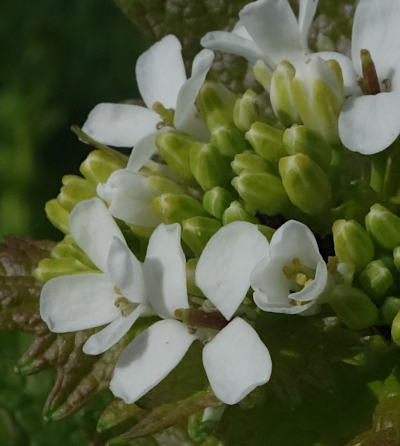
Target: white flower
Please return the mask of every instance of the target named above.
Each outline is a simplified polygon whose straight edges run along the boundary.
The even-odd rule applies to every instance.
[[[166,108],[175,108],[174,121],[174,126],[178,129],[201,139],[207,138],[208,133],[202,119],[198,115],[195,102],[199,90],[204,81],[208,71],[212,64],[214,56],[211,51],[204,50],[197,54],[193,61],[191,78],[187,79],[181,52],[181,45],[178,39],[173,35],[168,35],[152,46],[138,58],[136,65],[136,76],[140,93],[147,107],[129,104],[123,104],[103,103],[99,104],[90,112],[82,130],[93,138],[105,144],[124,147],[136,146],[142,139],[157,130],[157,124],[161,121],[160,117],[152,108],[155,102],[159,102]],[[153,150],[155,150],[153,137]]]
[[[294,314],[303,312],[316,304],[316,300],[326,288],[328,277],[327,267],[320,253],[314,236],[307,226],[294,220],[290,220],[281,226],[274,234],[271,240],[269,256],[258,263],[251,276],[251,285],[254,290],[254,300],[258,307],[269,312]]]
[[[184,257],[178,263],[174,262],[182,253],[175,250],[175,239],[180,235],[180,229],[175,225],[159,225],[150,238],[144,265],[138,261],[127,245],[121,232],[105,206],[97,197],[77,204],[71,213],[70,220],[71,235],[79,246],[103,273],[80,274],[60,276],[47,282],[42,289],[40,300],[40,315],[52,331],[62,333],[108,325],[88,339],[83,348],[84,353],[97,355],[109,349],[125,335],[137,318],[155,312],[161,315],[170,315],[172,310],[165,304],[165,294],[169,295],[168,305],[183,308],[188,308],[186,284],[179,280],[184,272]],[[164,276],[160,276],[160,270],[164,271]]]
[[[382,151],[395,141],[400,132],[400,34],[399,30],[400,16],[400,2],[396,0],[360,0],[355,13],[352,35],[352,59],[355,73],[362,77],[362,68],[360,58],[360,51],[365,49],[369,51],[376,68],[382,91],[384,83],[390,84],[389,91],[367,95],[355,95],[346,100],[339,118],[339,135],[344,145],[351,150],[369,155]]]
[[[211,386],[217,397],[226,404],[236,404],[257,386],[269,381],[272,366],[269,352],[252,327],[242,319],[237,317],[218,333],[203,349],[203,364]],[[165,319],[155,323],[134,339],[121,355],[116,365],[110,387],[115,396],[122,398],[127,403],[133,403],[161,381],[180,361],[196,338],[196,334],[191,334],[185,325],[169,316],[161,315]],[[237,222],[223,228],[212,237],[202,254],[196,272],[197,285],[205,292],[211,291],[209,280],[220,290],[224,290],[228,293],[232,290],[232,285],[224,286],[231,277],[230,269],[223,264],[227,261],[238,272],[239,265],[242,278],[234,281],[241,291],[240,299],[235,295],[235,302],[228,312],[233,314],[244,297],[249,285],[250,268],[247,263],[253,263],[253,255],[258,259],[262,248],[264,256],[268,245],[264,238],[257,230],[255,226],[244,222]],[[215,284],[215,275],[207,278],[207,273],[214,267],[222,273],[218,284]],[[227,240],[227,233],[234,244],[237,239],[239,244],[234,248],[223,244],[223,240]],[[185,282],[184,272],[182,276],[174,280]],[[160,277],[166,276],[165,272],[160,268]],[[226,294],[224,299],[229,300],[233,296]],[[216,303],[216,307],[221,311],[223,306]],[[167,302],[171,295],[165,294]],[[181,250],[178,238],[176,242]],[[216,252],[221,247],[221,253]],[[222,257],[219,262],[219,253]]]

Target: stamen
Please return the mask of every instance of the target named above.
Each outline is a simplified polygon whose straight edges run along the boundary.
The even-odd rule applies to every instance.
[[[161,117],[162,121],[162,123],[157,123],[157,129],[160,125],[167,126],[173,126],[174,118],[174,113],[175,113],[174,109],[165,107],[159,102],[155,102],[152,107],[155,112]]]
[[[200,309],[177,309],[174,313],[175,317],[191,327],[203,327],[215,329],[221,329],[225,327],[229,322],[224,318],[222,314],[217,311],[212,311],[208,312]]]
[[[364,93],[368,95],[374,95],[380,93],[381,91],[377,74],[374,63],[372,59],[369,51],[363,48],[360,52],[361,61],[363,74],[364,84]]]
[[[136,305],[131,302],[127,299],[125,297],[121,296],[122,297],[119,297],[115,300],[114,305],[120,310],[121,314],[123,317],[127,317],[135,309]]]

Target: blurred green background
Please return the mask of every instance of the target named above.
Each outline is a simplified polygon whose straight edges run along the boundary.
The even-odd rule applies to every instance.
[[[5,234],[59,240],[62,235],[47,222],[43,203],[57,195],[62,175],[69,173],[76,173],[89,148],[78,141],[69,128],[71,124],[82,125],[89,111],[100,101],[115,102],[138,96],[134,73],[135,59],[149,45],[140,34],[125,18],[111,0],[72,0],[66,1],[44,0],[2,0],[0,10],[0,238]],[[94,424],[93,413],[86,415],[84,411],[64,422],[45,425],[41,415],[41,408],[55,378],[54,370],[26,378],[13,373],[14,364],[30,342],[30,336],[17,333],[0,333],[0,446],[87,445],[84,429],[88,422]]]

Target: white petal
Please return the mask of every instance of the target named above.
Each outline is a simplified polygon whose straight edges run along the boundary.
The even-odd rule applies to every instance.
[[[256,225],[245,222],[234,222],[223,227],[211,237],[204,249],[197,265],[195,276],[197,285],[208,298],[219,310],[226,319],[230,319],[244,298],[250,285],[250,275],[255,266],[260,260],[268,255],[268,241],[258,230]]]
[[[277,64],[284,60],[288,60],[292,62],[298,57],[298,54],[306,54],[306,48],[303,49],[297,20],[287,0],[257,0],[246,5],[239,13],[240,18],[247,30],[254,40],[260,50],[271,59],[273,63]]]
[[[294,220],[290,220],[285,223],[273,234],[270,245],[270,249],[271,255],[286,258],[288,264],[291,263],[292,259],[297,258],[306,266],[314,269],[318,263],[322,258],[319,252],[319,248],[314,235],[310,229],[304,224]]]
[[[160,102],[167,108],[175,108],[179,90],[186,80],[185,69],[181,52],[181,45],[178,39],[173,35],[168,35],[154,44],[138,58],[136,65],[136,76],[140,93],[147,107],[151,108],[156,101]]]
[[[121,147],[131,147],[142,138],[149,133],[155,130],[157,123],[160,122],[160,117],[154,112],[144,107],[128,104],[100,103],[90,112],[82,128],[83,131],[91,137],[101,143]]]
[[[155,143],[155,139],[158,132],[152,132],[146,136],[136,143],[130,154],[127,166],[126,168],[132,172],[137,173],[151,158],[158,150]]]
[[[318,0],[300,0],[299,11],[299,18],[298,20],[300,36],[301,36],[303,48],[308,48],[308,40],[309,32],[313,19],[315,15],[318,4]]]
[[[188,301],[186,285],[186,260],[180,242],[181,227],[178,223],[170,225],[160,224],[151,235],[148,246],[144,265],[148,295],[153,308],[162,318],[174,317],[174,311],[179,308],[188,308]]]
[[[251,41],[253,40],[252,38],[241,21],[239,20],[238,20],[235,25],[232,31],[232,33]]]
[[[334,59],[339,63],[342,70],[343,79],[345,96],[353,95],[353,94],[357,95],[361,94],[361,90],[358,84],[357,79],[357,75],[354,69],[353,64],[350,58],[338,52],[326,51],[314,53],[318,56],[324,60],[329,60]]]
[[[142,313],[143,313],[144,305],[139,305],[134,311],[124,318],[122,315],[113,321],[100,331],[89,337],[82,349],[85,354],[92,355],[98,355],[105,352],[117,343],[128,331]]]
[[[360,55],[360,50],[365,49],[369,50],[376,67],[378,76],[381,81],[386,78],[391,78],[394,71],[400,70],[400,59],[398,55],[400,52],[400,2],[397,0],[387,0],[383,1],[375,0],[362,0],[358,4],[354,18],[352,36],[352,57],[356,71],[360,76],[362,73]]]
[[[70,229],[70,233],[78,245],[88,256],[102,272],[107,272],[107,257],[114,236],[124,241],[124,238],[121,232],[104,203],[99,198],[93,198],[78,203],[71,212],[69,221]]]
[[[288,298],[304,302],[314,300],[318,298],[324,291],[327,285],[328,279],[328,273],[326,264],[322,259],[317,265],[314,279],[311,283],[304,287],[301,291],[290,294]]]
[[[115,396],[122,399],[128,404],[134,403],[167,376],[172,369],[179,363],[195,339],[188,331],[186,326],[175,320],[162,320],[154,324],[136,337],[121,354],[115,367],[113,377],[109,386]]]
[[[192,76],[184,83],[179,92],[177,100],[174,121],[175,127],[179,130],[190,134],[190,135],[202,140],[206,140],[209,134],[203,120],[199,114],[195,105],[195,102],[200,89],[214,60],[214,53],[209,50],[203,50],[198,53],[194,59],[192,67]]]
[[[147,177],[132,172],[127,169],[120,169],[111,174],[106,183],[97,186],[97,193],[110,204],[109,211],[113,216],[131,224],[149,227],[154,227],[161,221],[153,212],[151,208],[151,201],[161,193],[150,186]]]
[[[60,333],[92,328],[103,325],[110,322],[119,316],[120,312],[115,306],[114,303],[117,296],[114,292],[114,284],[107,274],[77,274],[71,275],[59,276],[45,283],[42,289],[40,299],[40,311],[41,317],[46,323],[51,331]]]
[[[109,252],[108,261],[108,270],[111,278],[121,291],[122,295],[132,302],[137,303],[141,303],[146,301],[146,291],[144,275],[142,264],[137,259],[133,252],[129,249],[127,245],[117,238],[114,238]]]
[[[241,318],[235,318],[210,342],[203,348],[203,363],[212,389],[217,397],[223,402],[230,405],[238,403],[256,387],[266,383],[270,378],[272,367],[272,361],[268,350],[252,327]]]
[[[342,111],[339,117],[339,135],[342,142],[348,149],[368,155],[380,152],[388,147],[396,139],[400,132],[400,93],[382,93],[375,95],[367,95],[354,98],[350,98],[345,101]]]
[[[206,34],[201,40],[201,45],[206,48],[234,54],[246,58],[253,65],[257,60],[261,59],[265,60],[270,66],[271,61],[266,59],[265,55],[264,55],[253,41],[236,34],[236,33],[224,31],[214,31]]]

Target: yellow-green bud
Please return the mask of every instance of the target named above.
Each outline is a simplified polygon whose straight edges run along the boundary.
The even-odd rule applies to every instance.
[[[283,60],[277,67],[273,73],[270,86],[270,94],[271,104],[275,114],[284,126],[288,127],[293,124],[301,122],[299,114],[295,104],[292,88],[292,82],[295,76],[295,68],[288,62]]]
[[[356,270],[360,270],[368,264],[374,258],[374,245],[368,233],[359,223],[354,220],[337,220],[333,225],[332,230],[335,252],[340,262],[344,262],[353,264]]]
[[[188,195],[182,194],[164,193],[154,199],[151,204],[153,212],[165,223],[169,224],[178,222],[179,223],[189,218],[197,216],[208,216],[200,203],[192,197]]]
[[[234,199],[231,193],[225,189],[221,187],[214,187],[206,192],[203,197],[203,206],[206,212],[218,219],[221,219],[224,212],[229,206]]]
[[[259,119],[258,106],[258,96],[255,92],[251,90],[247,90],[241,97],[237,99],[234,106],[233,115],[233,120],[236,127],[243,132],[248,131],[253,123]]]
[[[114,171],[125,167],[125,164],[122,162],[100,150],[94,150],[89,153],[87,157],[81,164],[79,169],[82,175],[88,180],[95,185],[106,182],[108,178]]]
[[[61,206],[57,199],[53,199],[48,201],[45,206],[45,210],[47,217],[52,224],[61,231],[66,234],[69,232],[69,212]]]
[[[222,124],[214,128],[211,132],[210,143],[218,149],[221,155],[232,158],[238,153],[243,152],[248,146],[244,137],[243,133],[238,130],[232,122],[227,124]]]
[[[389,290],[392,286],[394,282],[392,274],[390,270],[384,263],[382,260],[374,260],[369,263],[361,273],[359,276],[360,283],[363,288],[371,297],[376,298],[380,298],[384,296]]]
[[[289,156],[282,158],[279,162],[279,170],[285,190],[291,202],[306,214],[315,215],[321,212],[328,206],[331,199],[331,185],[326,175],[320,167],[306,155],[301,154]]]
[[[394,318],[392,324],[391,331],[391,335],[394,342],[396,344],[399,346],[400,346],[400,311],[399,311]]]
[[[272,72],[262,60],[258,60],[254,66],[253,67],[253,73],[255,77],[255,78],[263,87],[267,92],[269,92],[271,87],[272,73],[273,74]]]
[[[86,265],[85,265],[78,260],[71,257],[67,257],[65,258],[61,258],[55,259],[47,258],[40,261],[38,267],[34,270],[34,275],[39,281],[45,282],[55,277],[65,275],[80,273],[97,272]]]
[[[222,225],[218,220],[212,218],[206,217],[200,217],[196,216],[186,220],[182,221],[182,240],[186,243],[196,256],[200,255],[211,236],[215,234]]]
[[[63,186],[61,187],[60,192],[57,197],[57,199],[61,206],[67,210],[67,211],[71,211],[75,205],[79,202],[96,196],[96,190],[93,184],[84,178],[73,175],[65,175],[62,179]]]
[[[195,178],[204,191],[217,186],[223,186],[229,183],[232,173],[230,167],[230,160],[222,156],[216,147],[210,144],[193,145],[190,150],[190,168]]]
[[[400,245],[400,218],[385,207],[379,204],[374,204],[371,208],[365,219],[366,228],[375,240],[384,248],[391,250]]]
[[[393,253],[393,258],[394,264],[398,272],[399,271],[400,273],[400,246],[398,246],[394,248]]]
[[[357,288],[342,284],[335,287],[330,297],[330,305],[341,321],[350,328],[355,330],[359,330],[367,328],[371,326],[376,322],[378,315],[378,309],[369,297],[361,290]]]
[[[276,176],[272,174],[264,172],[260,173],[247,172],[243,172],[232,180],[232,184],[246,204],[255,209],[270,215],[281,213],[286,210],[289,205],[287,196],[281,180]]]
[[[334,60],[325,61],[317,56],[310,56],[304,63],[296,67],[296,75],[292,82],[292,87],[294,100],[302,121],[308,127],[316,131],[325,139],[330,143],[335,144],[339,142],[338,129],[338,118],[345,98],[343,78],[340,66],[338,62]]]
[[[265,225],[259,224],[257,225],[260,232],[266,237],[268,241],[270,241],[275,231],[275,229]]]
[[[97,268],[93,263],[87,256],[82,249],[78,247],[71,235],[67,234],[61,242],[59,242],[51,252],[51,257],[55,259],[69,258],[73,258],[77,260],[84,265],[86,265],[88,268],[96,270]]]
[[[398,297],[391,296],[386,298],[381,308],[380,309],[381,318],[383,322],[387,325],[391,325],[395,317],[400,310],[400,298]]]
[[[286,147],[287,152],[292,155],[299,153],[303,153],[307,155],[316,162],[322,169],[327,170],[330,165],[332,157],[332,148],[318,133],[303,125],[294,125],[283,132],[283,143]]]
[[[255,122],[250,129],[245,135],[245,137],[255,151],[263,158],[268,161],[277,161],[282,157],[287,155],[287,152],[282,140],[283,135],[283,131],[262,122]]]
[[[147,177],[147,182],[149,187],[153,188],[160,193],[167,193],[180,194],[184,193],[184,189],[174,181],[168,178],[154,175]]]
[[[242,153],[236,155],[234,159],[231,163],[232,170],[238,175],[245,171],[248,172],[268,172],[272,173],[272,167],[260,156],[251,150],[247,150]]]
[[[194,181],[194,177],[190,168],[190,151],[192,147],[198,147],[201,145],[185,133],[175,131],[161,132],[156,137],[156,145],[169,166],[173,172],[185,181],[190,183]]]
[[[242,204],[238,201],[233,201],[225,210],[222,217],[222,222],[224,226],[232,222],[237,221],[247,221],[253,223],[258,223],[257,219],[248,213],[244,208]]]
[[[204,297],[204,296],[201,290],[196,286],[195,279],[195,273],[198,261],[198,258],[192,258],[187,261],[186,266],[186,276],[187,290],[189,295]]]

